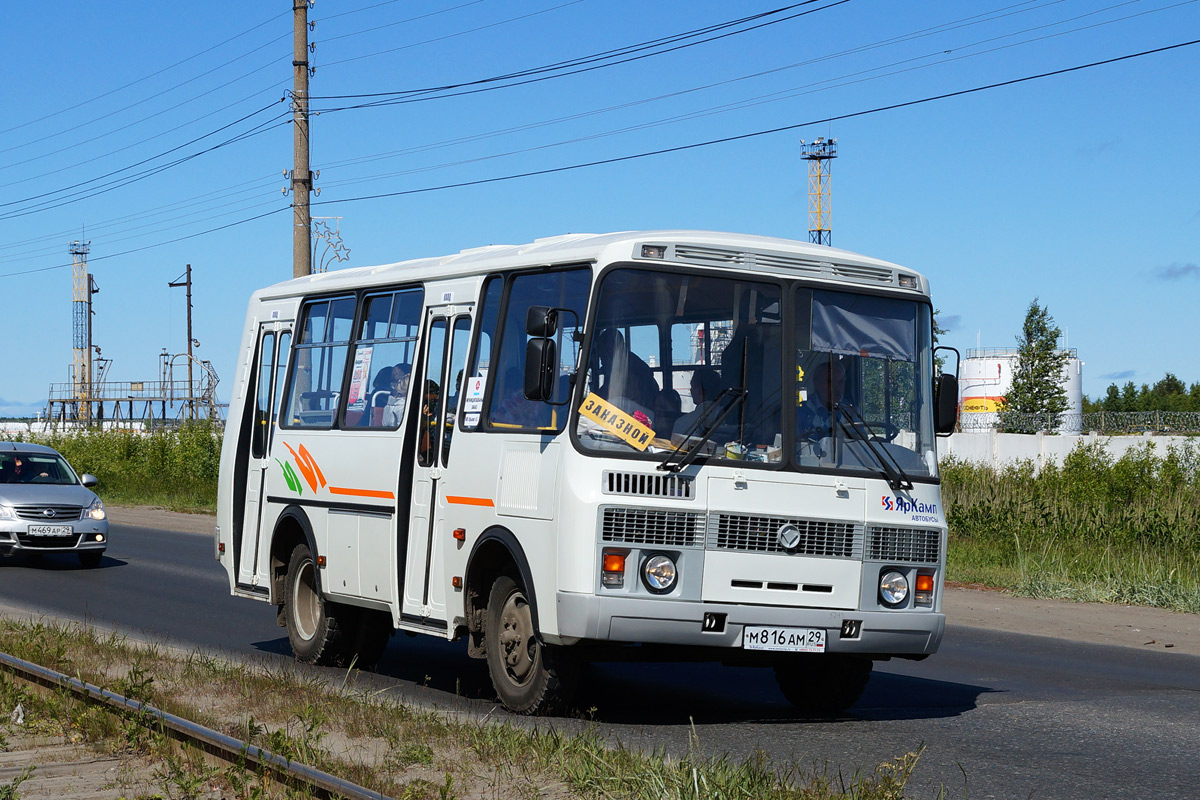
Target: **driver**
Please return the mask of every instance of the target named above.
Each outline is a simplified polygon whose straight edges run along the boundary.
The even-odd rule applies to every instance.
[[[815,400],[810,399],[801,405],[797,413],[797,431],[802,438],[818,438],[831,435],[836,418],[835,407],[844,403],[846,377],[844,363],[840,358],[830,355],[821,358],[811,369]]]

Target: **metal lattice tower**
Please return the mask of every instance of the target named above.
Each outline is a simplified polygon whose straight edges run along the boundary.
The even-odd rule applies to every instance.
[[[79,414],[86,419],[90,406],[91,368],[90,321],[90,279],[87,266],[87,258],[91,243],[77,240],[70,244],[69,249],[72,259],[73,358],[71,380]]]
[[[811,143],[801,142],[803,159],[809,161],[809,230],[810,242],[825,245],[831,245],[830,163],[837,155],[837,140],[820,137]]]

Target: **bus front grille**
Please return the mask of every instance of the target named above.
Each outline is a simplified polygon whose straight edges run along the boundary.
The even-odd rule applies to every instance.
[[[639,508],[607,508],[603,510],[602,541],[655,546],[688,547],[697,546],[702,539],[703,517],[695,513]]]
[[[718,513],[711,516],[707,533],[707,549],[712,550],[771,553],[793,553],[798,555],[849,558],[862,558],[862,525],[851,522],[784,518]],[[799,531],[798,545],[787,549],[780,540],[780,528],[791,525]]]
[[[934,530],[876,526],[871,526],[868,532],[868,541],[866,558],[870,560],[914,563],[937,564],[940,559],[940,549],[941,535],[939,531]]]

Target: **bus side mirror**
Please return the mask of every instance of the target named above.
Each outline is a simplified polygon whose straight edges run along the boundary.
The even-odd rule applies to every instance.
[[[531,338],[526,345],[523,388],[524,395],[527,399],[535,401],[548,401],[552,397],[558,366],[557,346],[554,340],[549,338]]]
[[[958,400],[958,384],[956,376],[952,374],[944,373],[939,375],[934,388],[935,430],[937,434],[948,434],[953,432],[957,422]]]
[[[554,336],[558,327],[558,309],[550,307],[533,306],[528,308],[526,324],[526,333],[532,337],[549,338]]]

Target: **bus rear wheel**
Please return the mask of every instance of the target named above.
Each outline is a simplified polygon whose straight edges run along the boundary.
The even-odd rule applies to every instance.
[[[865,689],[874,664],[869,658],[842,655],[822,654],[811,656],[802,656],[777,663],[774,668],[777,683],[783,694],[793,706],[802,712],[820,714],[831,714],[843,712],[859,699]]]
[[[576,685],[578,673],[576,661],[565,648],[548,645],[539,641],[533,625],[532,610],[523,587],[510,576],[504,575],[496,579],[491,588],[487,609],[485,638],[487,663],[492,682],[501,703],[510,711],[532,715],[560,711],[568,705]]]
[[[307,545],[301,544],[294,549],[290,558],[286,576],[284,604],[284,618],[290,644],[295,658],[305,663],[342,667],[345,663],[345,628],[354,609],[326,601],[320,595],[315,561]]]

